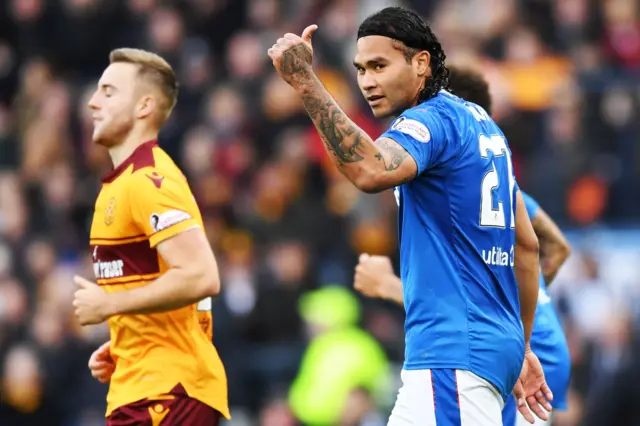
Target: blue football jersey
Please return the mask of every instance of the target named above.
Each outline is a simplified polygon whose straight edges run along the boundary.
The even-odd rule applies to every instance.
[[[491,382],[505,398],[510,394],[520,372],[524,356],[524,337],[520,313],[517,284],[513,268],[515,236],[515,195],[517,188],[512,168],[511,153],[503,133],[483,109],[442,90],[437,96],[404,112],[381,137],[392,139],[405,148],[418,164],[418,174],[415,179],[394,189],[399,208],[398,219],[402,280],[406,313],[405,331],[406,335],[405,369],[456,369],[467,370]]]
[[[568,346],[562,326],[553,304],[547,292],[546,284],[541,273],[540,277],[538,301],[531,340],[531,348],[538,357],[543,367],[547,383],[554,395],[552,404],[555,409],[566,409],[566,400],[571,368],[571,361]],[[530,219],[534,219],[538,212],[540,205],[530,196],[523,192],[522,193]]]

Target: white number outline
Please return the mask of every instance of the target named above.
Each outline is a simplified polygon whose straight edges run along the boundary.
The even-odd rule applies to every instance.
[[[507,147],[505,138],[500,135],[492,135],[488,138],[485,134],[480,134],[478,142],[481,158],[489,159],[489,151],[495,155],[491,162],[492,170],[488,171],[484,176],[481,183],[481,194],[479,218],[479,223],[481,227],[506,228],[503,200],[498,200],[498,209],[493,209],[493,190],[499,187],[500,183],[498,172],[495,166],[495,158],[503,157],[507,162],[509,190],[510,228],[515,228],[513,201],[513,193],[515,185],[515,180],[513,176],[513,167],[509,151]]]
[[[482,108],[479,106],[474,104],[466,103],[466,105],[468,109],[472,114],[477,121],[487,121],[491,118],[490,117],[486,111]]]

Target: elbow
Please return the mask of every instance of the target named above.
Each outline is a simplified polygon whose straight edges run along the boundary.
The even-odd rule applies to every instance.
[[[561,263],[562,263],[567,259],[568,259],[571,254],[571,245],[566,241],[564,241],[561,245],[559,251],[558,257],[561,258]]]
[[[192,288],[195,290],[194,299],[199,300],[207,297],[216,296],[220,293],[220,288],[221,288],[219,276],[216,270],[211,271],[210,268],[204,269],[193,275],[191,282],[195,284]]]
[[[363,185],[359,185],[357,186],[359,190],[365,193],[370,194],[374,194],[382,192],[385,188],[380,188],[379,186],[371,184],[367,184]]]
[[[541,249],[541,257],[548,266],[548,268],[552,270],[557,271],[563,263],[567,260],[571,253],[571,248],[568,242],[564,241],[556,244],[550,247],[542,246]]]
[[[553,251],[549,254],[541,255],[541,261],[542,271],[547,285],[550,285],[561,267],[571,254],[571,246],[565,241],[553,247]],[[543,254],[546,250],[542,248],[541,250]]]
[[[220,293],[220,287],[221,289],[220,280],[217,274],[207,274],[207,276],[203,278],[203,286],[202,284],[203,297],[216,296]]]
[[[221,287],[219,278],[217,276],[207,279],[204,287],[205,297],[211,296],[215,297],[216,296],[220,293],[220,289]]]
[[[355,186],[361,191],[368,194],[373,194],[382,192],[386,189],[374,173],[362,173],[352,181]]]

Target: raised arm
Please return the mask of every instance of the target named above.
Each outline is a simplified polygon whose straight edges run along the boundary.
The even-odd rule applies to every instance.
[[[571,247],[556,223],[551,219],[543,209],[539,208],[536,215],[531,220],[535,232],[539,242],[540,250],[540,263],[543,276],[548,287],[556,276],[560,268],[569,256],[571,252]]]
[[[369,193],[375,193],[408,182],[416,176],[417,170],[416,163],[406,150],[391,138],[382,138],[375,141],[357,126],[341,109],[314,74],[298,88],[302,101],[320,136],[329,155],[342,174],[354,184],[360,190]]]
[[[390,138],[383,138],[375,141],[361,129],[345,114],[318,79],[312,68],[312,57],[311,36],[317,27],[312,25],[303,32],[302,37],[292,34],[287,34],[276,43],[268,52],[280,76],[297,91],[323,142],[325,147],[333,162],[345,177],[361,190],[370,193],[379,192],[406,182],[414,178],[419,170],[416,162],[402,146]]]

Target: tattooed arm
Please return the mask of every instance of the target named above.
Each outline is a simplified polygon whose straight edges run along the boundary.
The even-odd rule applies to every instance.
[[[381,138],[375,141],[350,120],[327,91],[317,78],[312,78],[298,89],[304,105],[320,136],[328,153],[343,175],[362,191],[372,193],[381,191],[404,183],[414,178],[417,173],[417,165],[415,161],[402,146],[390,138]]]
[[[317,27],[313,25],[306,28],[300,37],[293,34],[287,34],[278,40],[276,44],[269,49],[268,53],[281,77],[300,94],[302,101],[320,136],[329,155],[344,176],[362,191],[372,193],[381,191],[409,181],[416,176],[418,169],[416,162],[403,147],[392,139],[384,138],[374,141],[345,114],[318,79],[312,68],[312,55],[311,36]]]
[[[571,251],[570,245],[555,222],[540,208],[531,222],[539,241],[540,251],[540,264],[543,276],[547,285],[549,285],[557,275],[559,269],[569,256]]]

